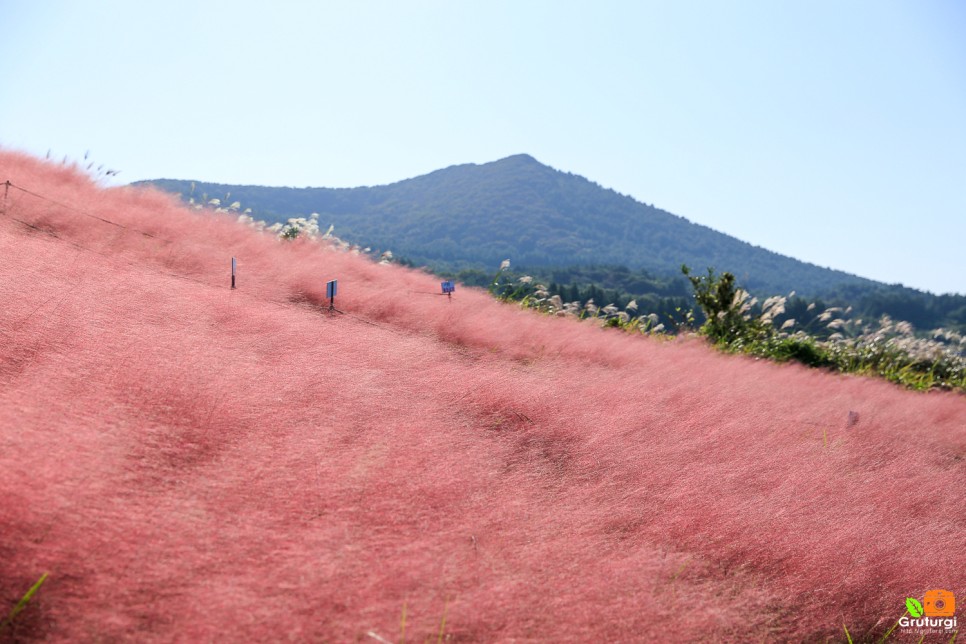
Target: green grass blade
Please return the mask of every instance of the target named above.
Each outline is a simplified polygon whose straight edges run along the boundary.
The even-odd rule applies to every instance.
[[[892,626],[879,641],[879,644],[886,641],[899,624],[899,620],[906,614],[903,614]]]
[[[444,606],[444,610],[440,626],[440,628],[437,640],[437,644],[441,644],[443,640],[444,632],[446,623],[448,607],[448,602]]]
[[[16,616],[23,610],[34,595],[47,579],[49,573],[44,573],[40,578],[26,593],[12,610],[4,621],[0,623],[0,631],[13,622]]]

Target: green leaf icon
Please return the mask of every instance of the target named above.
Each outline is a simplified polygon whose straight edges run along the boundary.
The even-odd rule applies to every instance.
[[[912,617],[917,618],[922,616],[923,612],[923,606],[917,599],[913,598],[906,598],[906,606],[908,611]]]

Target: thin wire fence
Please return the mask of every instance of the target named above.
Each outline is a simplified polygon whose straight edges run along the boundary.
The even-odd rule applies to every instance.
[[[172,244],[176,242],[158,236],[154,234],[107,218],[87,210],[61,202],[13,183],[7,179],[4,183],[4,194],[0,214],[8,219],[80,250],[101,256],[117,266],[131,267],[216,289],[225,287],[222,283],[198,278],[167,270],[148,264],[118,259],[114,254],[98,250],[59,235],[55,230],[40,226],[10,214],[10,210],[16,211],[20,200],[14,200],[14,208],[10,208],[11,202],[10,191],[14,190],[53,205],[120,229],[162,242]],[[399,330],[389,326],[375,322],[357,314],[336,309],[337,312],[359,322],[393,333],[402,334]],[[229,289],[232,296],[236,290],[241,296],[256,299],[262,303],[288,310],[296,309],[300,304],[279,302],[250,295],[239,289]],[[328,310],[326,306],[321,310]]]

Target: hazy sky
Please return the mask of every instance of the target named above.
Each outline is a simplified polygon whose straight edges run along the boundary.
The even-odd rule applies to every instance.
[[[94,160],[122,171],[118,179],[178,178],[230,183],[333,187],[384,184],[465,162],[482,163],[525,151],[541,161],[755,244],[824,266],[938,292],[966,292],[966,2],[913,0],[760,1],[413,1],[185,2],[0,0],[0,146],[79,160],[88,149]]]

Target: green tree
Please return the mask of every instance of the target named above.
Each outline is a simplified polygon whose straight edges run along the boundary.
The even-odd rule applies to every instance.
[[[695,299],[707,318],[700,331],[714,342],[729,344],[741,338],[767,337],[769,329],[759,321],[751,319],[747,312],[750,306],[746,301],[748,294],[737,286],[734,275],[728,271],[716,276],[713,268],[708,268],[707,275],[694,276],[687,265],[682,265],[682,271],[693,286]]]

